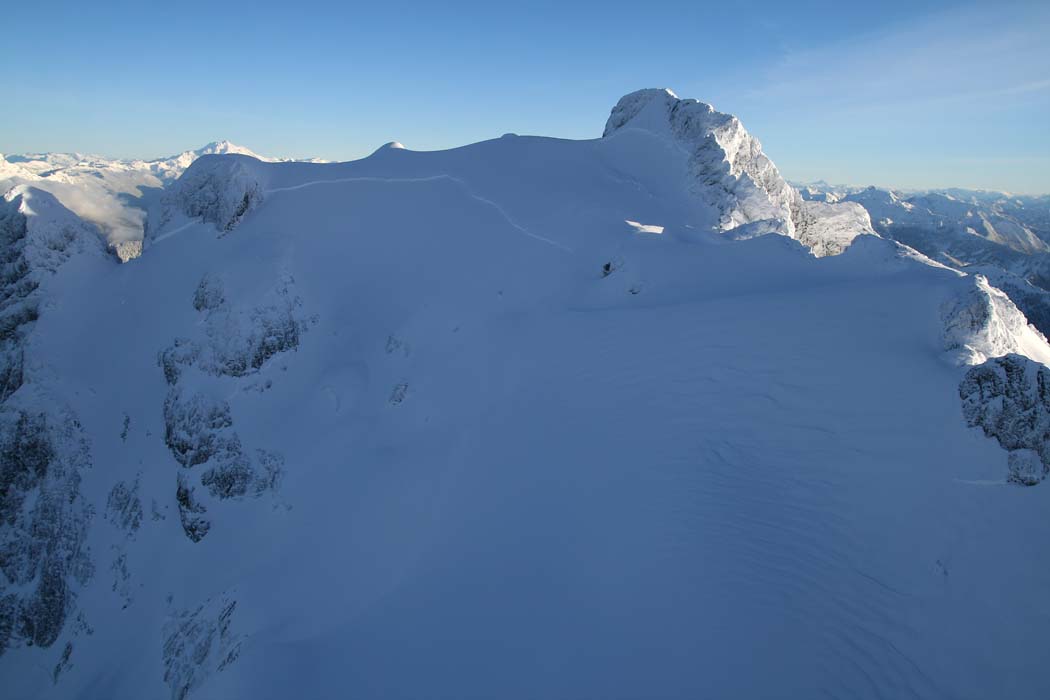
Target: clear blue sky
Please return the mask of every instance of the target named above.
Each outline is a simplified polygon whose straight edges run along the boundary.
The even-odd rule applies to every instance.
[[[356,158],[393,139],[416,149],[444,148],[515,132],[577,138],[599,137],[610,107],[624,93],[643,87],[668,87],[740,116],[788,178],[910,187],[962,186],[1050,193],[1050,2],[736,2],[455,2],[177,2],[38,2],[14,2],[4,9],[0,60],[6,71],[0,122],[0,152],[79,151],[115,156],[158,157],[224,137],[268,155]]]

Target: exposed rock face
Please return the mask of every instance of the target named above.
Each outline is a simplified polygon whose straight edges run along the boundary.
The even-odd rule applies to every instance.
[[[165,625],[162,655],[165,670],[164,679],[171,689],[171,700],[183,700],[209,675],[223,670],[237,659],[240,653],[241,640],[232,630],[233,614],[236,608],[236,601],[223,597],[205,603],[194,610],[181,611],[172,616]]]
[[[273,294],[269,302],[246,309],[231,307],[226,300],[222,278],[208,273],[200,281],[192,299],[193,307],[203,315],[203,339],[178,339],[159,354],[158,361],[171,388],[164,403],[165,443],[183,470],[178,474],[176,498],[184,531],[191,540],[200,541],[210,530],[208,497],[219,500],[260,495],[277,487],[285,459],[279,454],[259,449],[252,451],[245,448],[234,428],[234,421],[229,404],[202,391],[184,389],[182,379],[188,371],[208,386],[210,378],[230,377],[239,378],[256,373],[274,356],[297,348],[307,324],[297,316],[302,303],[290,291],[291,280],[284,281]],[[202,466],[196,482],[207,490],[205,494],[197,493],[190,471]]]
[[[181,524],[186,535],[192,542],[198,542],[207,534],[211,527],[211,522],[202,516],[207,511],[197,500],[194,495],[194,490],[187,477],[180,473],[177,477],[176,499],[179,510]]]
[[[0,591],[0,652],[17,644],[49,646],[57,640],[66,619],[73,610],[76,586],[86,584],[94,569],[85,542],[92,511],[80,496],[80,471],[90,467],[89,454],[78,424],[72,417],[11,411],[6,405],[0,414]]]
[[[805,202],[799,193],[783,179],[775,165],[763,152],[760,142],[747,131],[735,116],[718,112],[710,105],[691,99],[680,99],[668,89],[645,89],[626,95],[613,108],[602,137],[607,137],[624,128],[641,128],[669,138],[688,151],[694,179],[693,191],[721,212],[720,230],[739,239],[776,232],[800,240],[818,256],[838,254],[859,234],[874,234],[868,215],[861,206]]]
[[[226,300],[222,281],[220,277],[212,274],[206,274],[202,278],[194,294],[193,303],[194,308],[199,312],[211,311],[218,309],[224,305]]]
[[[241,377],[255,373],[271,358],[278,354],[296,349],[307,324],[301,317],[301,301],[291,293],[289,284],[285,281],[265,302],[250,308],[235,308],[226,304],[221,279],[207,274],[201,281],[193,297],[193,307],[204,315],[204,339],[199,341],[186,338],[176,338],[171,346],[161,352],[159,361],[169,384],[176,384],[184,367],[191,366],[215,376]]]
[[[62,265],[76,254],[104,255],[98,232],[63,208],[52,195],[23,185],[9,190],[0,201],[0,652],[21,644],[48,647],[58,639],[67,618],[74,610],[77,588],[85,584],[94,571],[85,542],[93,511],[80,495],[81,472],[90,467],[90,453],[79,422],[45,375],[36,377],[26,360],[31,351],[31,337],[42,310],[47,284]]]
[[[254,457],[245,451],[234,428],[228,403],[212,399],[201,393],[185,396],[179,388],[173,388],[165,402],[164,413],[166,426],[165,441],[175,458],[184,470],[203,467],[198,480],[212,498],[221,500],[246,496],[258,496],[277,485],[284,459],[278,454],[256,449]],[[191,540],[200,541],[210,529],[210,523],[204,516],[208,509],[196,493],[188,472],[178,474],[176,498],[184,531]]]
[[[143,510],[138,491],[138,482],[129,485],[123,481],[119,481],[112,489],[107,500],[107,509],[106,516],[108,520],[131,536],[138,530],[142,523]]]
[[[962,400],[964,417],[970,426],[982,428],[986,436],[996,438],[1001,446],[1010,452],[1008,463],[1008,481],[1029,486],[1040,483],[1050,470],[1050,369],[1021,355],[1011,354],[992,359],[970,370],[960,385],[959,392]]]
[[[214,459],[227,459],[240,454],[240,441],[231,429],[233,422],[228,404],[214,400],[200,393],[186,397],[180,389],[176,388],[169,393],[164,405],[165,429],[165,442],[178,462],[185,468],[191,468]]]
[[[40,312],[41,296],[39,288],[43,281],[53,275],[72,254],[88,251],[101,255],[102,247],[98,231],[80,220],[60,205],[51,194],[25,186],[18,186],[8,191],[0,201],[0,401],[5,400],[23,384],[25,340]]]

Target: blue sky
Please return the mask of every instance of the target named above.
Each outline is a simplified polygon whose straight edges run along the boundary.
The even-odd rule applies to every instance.
[[[5,9],[0,57],[8,72],[0,118],[0,152],[73,150],[125,157],[158,157],[224,137],[268,155],[356,158],[393,139],[420,150],[450,147],[514,132],[576,138],[599,137],[609,110],[620,95],[642,87],[668,87],[739,115],[788,178],[910,187],[961,186],[1050,193],[1050,3],[1044,2],[715,2],[406,3],[298,2],[150,3],[24,2]]]

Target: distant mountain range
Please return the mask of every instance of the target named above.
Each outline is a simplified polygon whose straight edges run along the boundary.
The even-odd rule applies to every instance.
[[[834,186],[819,182],[796,185],[804,198],[815,201],[859,203],[868,211],[875,229],[880,235],[901,242],[946,265],[972,273],[985,275],[994,285],[1005,291],[1044,334],[1050,335],[1050,195],[1031,196],[981,190],[949,189],[905,192],[875,187]]]
[[[54,153],[0,154],[0,191],[17,184],[30,184],[39,189],[51,192],[67,207],[83,219],[99,226],[115,251],[124,260],[134,257],[140,252],[146,212],[152,196],[179,177],[186,168],[202,155],[225,154],[239,154],[270,162],[282,160],[261,156],[246,148],[224,140],[210,143],[198,149],[155,160],[115,159],[76,153]]]

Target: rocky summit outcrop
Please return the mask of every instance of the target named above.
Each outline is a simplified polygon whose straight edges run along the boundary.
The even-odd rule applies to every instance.
[[[239,155],[206,155],[195,161],[171,187],[164,192],[159,201],[149,212],[143,243],[144,249],[157,239],[156,231],[178,218],[213,224],[222,234],[233,230],[249,212],[261,205],[264,198],[264,189],[260,180],[265,170],[258,167],[259,161],[249,156]]]
[[[798,239],[818,256],[838,254],[859,234],[874,234],[867,212],[861,206],[806,202],[795,188],[786,182],[774,164],[763,152],[760,142],[746,130],[737,117],[716,111],[711,105],[692,99],[680,99],[670,89],[643,89],[620,98],[607,121],[602,137],[608,137],[623,129],[643,129],[668,138],[687,151],[694,180],[693,191],[720,212],[720,230],[736,238],[748,238],[769,233],[777,233]]]

